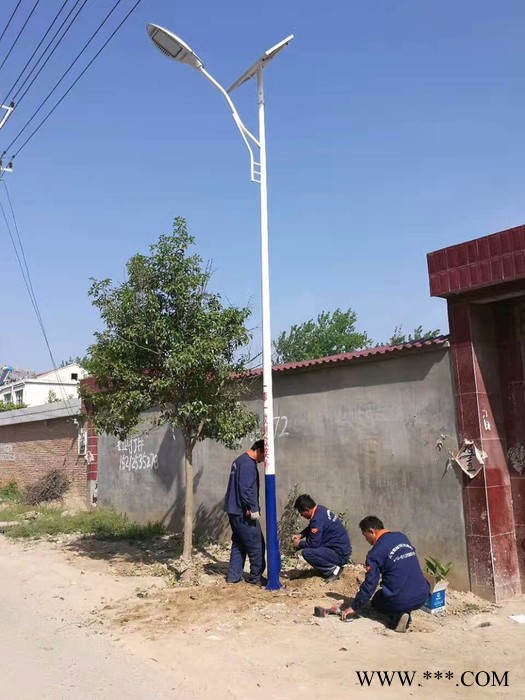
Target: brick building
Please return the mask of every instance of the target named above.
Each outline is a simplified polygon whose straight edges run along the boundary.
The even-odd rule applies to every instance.
[[[88,476],[90,457],[87,441],[87,432],[83,427],[80,412],[80,399],[74,399],[66,403],[60,402],[8,412],[0,415],[0,484],[15,482],[22,488],[30,485],[53,469],[62,469],[71,481],[71,486],[68,497],[88,502]]]

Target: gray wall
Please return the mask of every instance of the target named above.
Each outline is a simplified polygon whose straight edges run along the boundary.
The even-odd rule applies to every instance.
[[[454,586],[469,589],[462,501],[461,475],[451,470],[444,474],[448,451],[457,447],[453,394],[448,349],[432,346],[426,349],[392,353],[373,359],[356,360],[344,365],[274,374],[274,403],[278,492],[278,509],[282,508],[293,484],[334,510],[347,512],[355,559],[362,561],[368,548],[357,527],[360,518],[372,513],[384,519],[386,528],[405,531],[414,542],[420,557],[431,554],[455,563],[450,578]],[[139,520],[162,520],[174,528],[181,527],[183,506],[183,453],[181,437],[168,429],[157,429],[144,436],[144,446],[139,443],[118,451],[116,439],[101,436],[99,446],[99,504],[120,509]],[[225,532],[221,506],[231,461],[236,455],[209,441],[199,444],[195,452],[197,530],[217,536]],[[131,452],[157,456],[157,463],[150,457],[134,463],[122,458]],[[261,401],[249,401],[249,405],[260,414]],[[443,451],[436,446],[445,434]],[[256,396],[260,391],[260,385],[253,388]]]

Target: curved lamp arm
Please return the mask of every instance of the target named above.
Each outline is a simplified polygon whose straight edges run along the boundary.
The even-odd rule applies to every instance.
[[[250,167],[251,181],[260,184],[261,163],[255,160],[255,156],[252,145],[248,139],[250,139],[260,152],[261,145],[259,141],[246,127],[242,121],[234,104],[230,96],[224,87],[209,73],[202,66],[198,69],[210,83],[220,91],[228,104],[232,112],[232,116],[236,125],[247,148],[250,156]]]

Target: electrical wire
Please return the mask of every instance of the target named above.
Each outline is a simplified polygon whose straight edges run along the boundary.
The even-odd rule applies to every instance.
[[[2,40],[12,21],[21,3],[21,0],[18,0],[18,2],[11,15],[5,27],[0,36],[0,41]]]
[[[56,361],[50,345],[49,339],[40,311],[33,287],[30,272],[27,263],[26,257],[13,207],[5,181],[3,183],[6,191],[19,243],[20,249],[25,266],[25,271],[13,236],[12,231],[3,206],[0,199],[0,206],[17,259],[24,281],[27,290],[39,325],[41,329],[45,342],[57,380],[58,385],[69,416],[73,416],[69,401],[59,375]]]
[[[18,226],[6,181],[2,177],[2,183],[4,186],[16,231],[19,245],[28,279],[28,282],[32,296],[36,299],[35,293],[33,287],[28,265]],[[42,320],[39,311],[38,313],[39,321],[42,322]]]
[[[69,416],[72,417],[73,413],[62,382],[58,374],[58,369],[56,361],[50,345],[49,339],[40,311],[32,283],[31,277],[25,254],[19,229],[6,182],[1,178],[6,191],[19,244],[20,252],[17,247],[4,207],[0,198],[0,210],[5,221],[8,232],[28,294],[44,338],[45,343],[56,375],[59,388]],[[22,259],[20,253],[22,254]]]
[[[57,21],[64,8],[69,0],[64,0],[62,5],[56,14],[53,20],[45,33],[30,57],[16,80],[7,92],[4,100],[0,100],[1,105],[4,101],[8,103],[10,95],[15,88],[22,77],[27,68],[35,56],[39,49]]]
[[[77,0],[61,24],[35,64],[15,93],[13,99],[19,105],[27,93],[49,61],[84,7],[89,0],[83,0],[82,4],[70,23],[66,28],[56,44],[26,89],[22,94],[18,100],[17,98],[20,93],[37,68],[39,64],[43,59],[49,48],[52,44],[81,0]]]
[[[85,67],[68,89],[39,124],[18,149],[13,156],[16,157],[31,140],[63,101],[91,66],[134,11],[143,0],[136,0],[135,3],[101,47]],[[54,90],[62,80],[62,77],[59,82],[44,101],[35,113],[13,140],[4,152],[9,151],[22,134],[41,108],[49,98]],[[64,75],[65,76],[95,35],[92,37]],[[118,0],[113,9],[122,1]]]
[[[48,351],[68,413],[72,416],[68,399],[64,392],[64,388],[58,374],[57,366],[41,314],[34,290],[23,244],[17,222],[9,191],[1,173],[0,180],[4,185],[20,248],[19,252],[7,217],[1,199],[0,207],[21,272],[27,290],[47,347]],[[15,155],[19,153],[29,142],[78,82],[138,6],[143,0],[137,0],[129,11],[65,93],[17,151]],[[122,0],[118,0],[55,86],[6,150],[10,149],[47,101],[81,56],[120,3]],[[9,96],[45,39],[60,14],[66,3],[64,3],[15,83],[8,93]],[[34,7],[7,55],[0,67],[4,65],[40,1],[37,0]],[[78,0],[42,54],[40,61],[75,8],[78,4]],[[80,9],[73,19],[73,22],[88,1],[84,0]],[[52,54],[64,37],[65,32],[54,48]],[[42,67],[29,86],[30,87],[45,65]],[[8,26],[21,1],[20,0],[9,22]],[[22,90],[28,77],[17,93]],[[70,30],[71,23],[66,30]],[[6,28],[0,38],[5,34]]]
[[[27,290],[47,347],[48,351],[68,413],[72,416],[68,398],[64,392],[64,388],[58,374],[57,366],[42,318],[34,290],[20,233],[8,189],[1,172],[0,179],[4,184],[22,256],[19,252],[1,200],[0,206],[23,278]],[[17,151],[17,155],[33,137],[74,87],[138,6],[143,0],[137,0],[115,29],[65,93]],[[106,21],[122,0],[118,0],[115,5],[65,73],[59,82],[44,101],[41,106],[13,141],[9,147],[15,142],[58,85],[73,66]],[[83,7],[87,0],[85,0],[81,8]]]
[[[0,71],[8,59],[25,29],[28,23],[39,4],[41,0],[36,0],[35,4],[34,4],[33,8],[26,19],[23,25],[4,59],[0,65]]]
[[[18,133],[6,149],[6,151],[10,151],[15,142],[16,142],[34,119],[62,82],[77,62],[119,5],[123,0],[117,0],[111,9],[85,44],[84,46],[57,82],[26,123]],[[78,76],[81,77],[85,71],[85,70]],[[78,80],[76,80],[71,87],[73,87]],[[68,89],[64,96],[68,94],[69,90]],[[48,116],[52,113],[51,111]]]

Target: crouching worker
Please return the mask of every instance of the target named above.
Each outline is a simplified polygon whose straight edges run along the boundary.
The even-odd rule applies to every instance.
[[[331,582],[336,580],[341,576],[343,566],[348,562],[352,551],[349,536],[341,519],[332,511],[321,505],[316,504],[314,500],[306,493],[297,498],[294,506],[301,516],[310,521],[309,525],[299,534],[293,535],[292,541],[295,548],[302,551],[304,559],[316,569],[326,581]]]
[[[423,574],[414,549],[407,537],[403,533],[386,530],[381,520],[375,516],[368,516],[358,524],[367,542],[372,546],[366,557],[366,576],[351,606],[342,611],[342,620],[356,615],[363,606],[373,596],[371,604],[375,611],[389,617],[396,632],[405,632],[411,622],[411,612],[423,606],[429,594],[429,585]],[[381,588],[376,591],[381,577]]]

